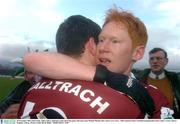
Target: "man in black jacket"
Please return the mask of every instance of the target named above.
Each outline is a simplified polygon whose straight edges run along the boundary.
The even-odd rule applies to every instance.
[[[24,76],[24,80],[13,90],[12,90],[8,96],[6,96],[0,104],[0,117],[3,118],[17,118],[17,113],[19,106],[19,104],[23,96],[27,91],[35,82],[41,78],[38,79],[36,75],[30,72],[25,71],[25,73],[24,71],[24,67],[23,69],[22,67],[20,71],[19,69],[15,75],[12,76],[15,76],[17,74],[24,72]]]
[[[170,72],[164,69],[168,62],[168,58],[167,53],[164,49],[160,48],[153,48],[149,53],[149,59],[150,69],[146,69],[136,75],[140,81],[144,83],[148,83],[155,86],[166,96],[174,111],[174,117],[176,118],[180,118],[180,80],[178,79],[178,75],[174,72]]]
[[[8,96],[4,98],[0,105],[0,117],[3,118],[17,118],[17,111],[19,107],[19,103],[21,99],[25,93],[31,86],[31,84],[27,81],[25,80],[17,86]],[[13,111],[10,111],[11,110]]]

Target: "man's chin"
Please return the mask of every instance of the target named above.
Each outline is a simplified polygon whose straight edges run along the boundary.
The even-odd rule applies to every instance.
[[[152,69],[153,72],[159,72],[161,70],[159,69]]]
[[[109,69],[109,65],[104,63],[99,63],[102,65]]]

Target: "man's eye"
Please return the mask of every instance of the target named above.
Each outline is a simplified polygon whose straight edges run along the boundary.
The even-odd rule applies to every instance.
[[[116,40],[112,40],[112,43],[118,43],[120,41]]]
[[[100,39],[99,42],[103,42],[105,40]]]

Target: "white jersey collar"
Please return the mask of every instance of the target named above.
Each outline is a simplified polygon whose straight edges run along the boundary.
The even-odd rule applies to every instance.
[[[151,71],[149,75],[150,78],[155,79],[161,79],[165,78],[165,72],[164,71],[159,75],[157,75],[155,74]]]

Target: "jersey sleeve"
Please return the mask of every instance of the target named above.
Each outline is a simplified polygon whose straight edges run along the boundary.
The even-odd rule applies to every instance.
[[[155,110],[152,117],[150,118],[157,119],[164,119],[167,117],[163,117],[163,113],[164,115],[163,110],[165,108],[169,108],[166,110],[171,110],[171,107],[166,97],[154,86],[150,85],[146,85],[146,87],[149,93],[153,99],[154,101],[155,106]],[[170,114],[169,116],[171,116]]]

